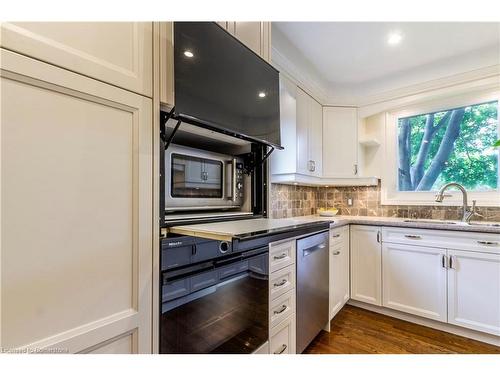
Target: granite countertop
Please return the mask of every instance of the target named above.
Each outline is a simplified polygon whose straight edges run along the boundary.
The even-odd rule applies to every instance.
[[[327,221],[331,221],[330,228],[340,227],[349,224],[374,225],[414,228],[463,231],[489,233],[498,233],[500,236],[500,223],[491,223],[499,226],[493,226],[481,225],[487,222],[467,224],[458,221],[424,220],[414,220],[407,222],[411,219],[388,217],[358,216],[343,216],[323,217],[318,215],[306,216],[283,219],[258,219],[238,220],[210,223],[176,226],[170,229],[171,232],[181,234],[225,240],[252,232],[258,232],[262,231],[307,224],[312,222]]]
[[[472,222],[470,225],[460,221],[446,220],[414,219],[391,217],[359,216],[348,216],[342,215],[330,217],[320,217],[319,215],[305,216],[304,219],[315,220],[322,220],[329,219],[333,222],[331,228],[342,226],[348,224],[373,225],[388,226],[412,228],[429,229],[448,230],[489,233],[496,233],[500,234],[500,222]],[[483,225],[485,224],[494,224],[492,225]]]

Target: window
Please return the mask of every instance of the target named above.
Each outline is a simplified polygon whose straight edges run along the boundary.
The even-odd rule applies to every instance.
[[[450,182],[457,182],[461,184],[469,191],[476,191],[480,192],[497,191],[499,186],[499,164],[498,151],[492,146],[499,137],[498,124],[498,101],[490,101],[484,103],[465,106],[437,112],[420,114],[407,117],[398,117],[397,122],[398,131],[397,138],[398,157],[397,174],[397,185],[399,191],[436,191],[443,185]]]
[[[468,190],[469,205],[475,199],[478,206],[500,207],[500,147],[492,147],[496,140],[500,138],[499,116],[500,94],[495,83],[495,88],[474,91],[467,87],[459,87],[464,90],[459,94],[456,87],[447,89],[437,94],[431,92],[421,96],[422,101],[415,101],[410,106],[400,107],[396,110],[385,113],[385,137],[381,170],[381,204],[386,205],[435,205],[460,206],[462,202],[462,193],[454,188],[447,191],[451,196],[440,203],[435,202],[435,192],[447,182],[459,182]]]

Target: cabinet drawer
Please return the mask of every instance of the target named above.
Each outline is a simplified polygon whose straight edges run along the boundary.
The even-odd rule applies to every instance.
[[[270,327],[272,328],[279,324],[286,319],[295,312],[295,289],[292,290],[280,296],[274,300],[270,302],[269,317]]]
[[[275,272],[271,274],[270,278],[269,287],[269,294],[271,301],[283,294],[295,288],[295,282],[296,276],[295,265],[291,265],[287,267]]]
[[[272,243],[269,246],[269,255],[270,259],[269,264],[271,273],[295,263],[296,251],[296,241],[294,240],[284,242]]]
[[[296,315],[292,314],[291,316],[280,324],[270,330],[270,341],[269,350],[270,354],[295,354],[296,348],[295,350],[296,335],[295,337],[296,327]]]
[[[342,242],[347,234],[346,232],[349,228],[346,226],[340,228],[330,229],[329,238],[329,244],[330,246],[335,245]]]
[[[448,248],[462,250],[477,251],[491,253],[500,253],[500,234],[488,233],[466,232],[454,231],[408,228],[402,228],[382,227],[382,241],[388,243],[396,243],[417,245],[441,248]]]

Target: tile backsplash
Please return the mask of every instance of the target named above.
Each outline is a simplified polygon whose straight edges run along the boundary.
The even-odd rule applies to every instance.
[[[380,205],[380,182],[378,186],[344,187],[312,187],[278,184],[271,184],[271,218],[284,218],[296,216],[303,216],[315,214],[318,208],[338,208],[341,215],[399,217],[408,218],[459,220],[462,216],[462,208],[457,206],[410,206]],[[500,221],[500,207],[478,207],[478,211],[484,218],[476,216],[473,220]],[[347,205],[348,198],[353,198],[353,206]]]

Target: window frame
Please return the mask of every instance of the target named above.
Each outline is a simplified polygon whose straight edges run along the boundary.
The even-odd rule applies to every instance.
[[[500,140],[500,90],[493,91],[489,90],[433,100],[416,104],[386,113],[385,132],[384,166],[381,187],[381,205],[414,205],[437,206],[462,206],[462,194],[458,191],[447,191],[453,196],[445,199],[442,203],[435,202],[435,191],[398,191],[398,184],[398,122],[399,118],[407,117],[478,104],[490,101],[498,101],[498,136]],[[469,205],[473,204],[471,200],[476,200],[478,206],[500,207],[500,173],[499,171],[497,190],[488,192],[468,191]],[[497,148],[497,155],[500,171],[500,148]]]

